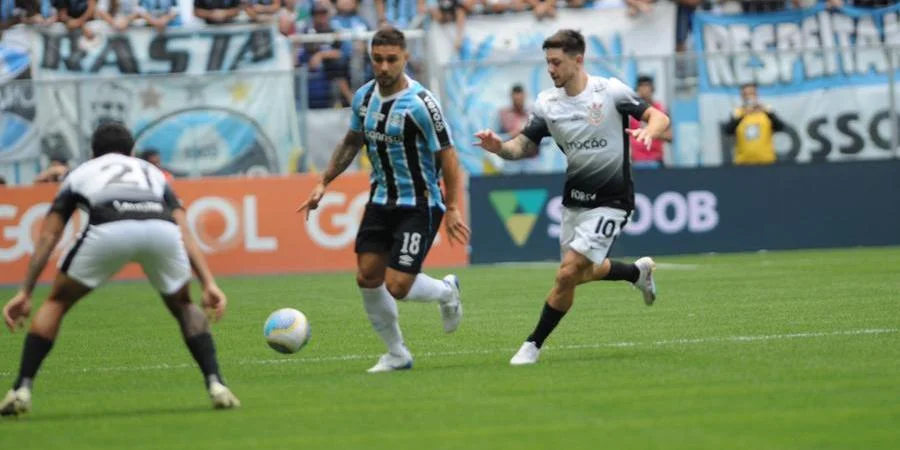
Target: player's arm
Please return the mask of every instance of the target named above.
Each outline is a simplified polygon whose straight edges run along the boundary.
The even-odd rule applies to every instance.
[[[493,130],[484,130],[476,133],[476,137],[480,139],[478,145],[488,151],[508,160],[517,160],[532,157],[538,154],[541,140],[550,135],[545,119],[540,113],[539,106],[536,106],[525,126],[520,133],[511,139],[503,142]]]
[[[653,107],[639,96],[629,87],[617,79],[610,78],[607,88],[614,99],[615,105],[618,112],[632,117],[647,123],[646,127],[627,130],[634,138],[649,147],[654,139],[662,139],[669,128],[670,122],[669,117],[661,111]]]
[[[327,169],[323,175],[321,182],[325,187],[329,184],[347,169],[356,157],[364,142],[364,134],[360,131],[349,129],[341,142],[335,149],[331,158]]]
[[[652,106],[649,106],[642,115],[642,120],[647,123],[645,129],[652,139],[664,139],[669,128],[670,124],[670,119],[666,114]]]

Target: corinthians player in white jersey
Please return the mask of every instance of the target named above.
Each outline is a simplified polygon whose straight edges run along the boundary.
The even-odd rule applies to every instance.
[[[224,384],[220,372],[206,314],[191,301],[189,286],[193,267],[203,288],[203,305],[217,321],[226,309],[226,296],[218,287],[197,244],[188,230],[185,212],[161,171],[147,162],[131,156],[135,140],[123,125],[111,123],[99,126],[93,134],[91,143],[93,158],[69,173],[64,181],[45,218],[21,289],[3,308],[3,318],[10,331],[22,326],[31,309],[31,296],[37,280],[62,235],[66,223],[78,207],[88,211],[88,224],[59,262],[59,270],[49,295],[35,314],[25,340],[19,374],[12,388],[0,404],[0,416],[17,415],[30,411],[32,385],[41,364],[52,348],[63,318],[75,303],[114,275],[128,262],[137,262],[179,324],[187,346],[200,368],[214,408],[230,408],[239,406],[239,401]]]
[[[527,125],[517,137],[504,142],[491,129],[475,133],[481,147],[506,159],[514,160],[536,155],[542,138],[551,136],[568,159],[563,199],[563,217],[560,238],[562,259],[553,288],[548,296],[538,323],[511,361],[512,366],[537,363],[542,344],[572,305],[576,286],[587,282],[603,280],[627,280],[642,292],[646,304],[651,306],[657,297],[653,276],[655,264],[650,257],[641,258],[632,264],[608,260],[607,255],[615,239],[625,225],[634,206],[634,194],[630,164],[629,133],[649,146],[652,139],[660,138],[669,125],[668,117],[642,100],[628,87],[617,79],[589,75],[584,68],[585,40],[578,31],[561,29],[543,43],[549,73],[556,87],[540,92]],[[626,129],[629,115],[647,123],[645,128],[632,130]]]

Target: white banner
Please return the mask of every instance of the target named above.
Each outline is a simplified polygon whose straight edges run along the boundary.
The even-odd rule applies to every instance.
[[[862,160],[900,157],[900,149],[891,149],[890,83],[900,72],[900,21],[898,17],[900,6],[871,10],[848,8],[832,11],[819,4],[809,9],[787,11],[772,15],[724,16],[698,13],[695,18],[697,50],[711,55],[699,63],[699,112],[701,151],[700,162],[704,165],[720,165],[733,151],[732,140],[724,136],[721,129],[740,102],[739,88],[742,83],[753,82],[758,84],[761,99],[788,125],[785,133],[776,133],[775,144],[780,160],[802,162]],[[894,106],[900,105],[900,92],[895,92]]]
[[[177,176],[285,173],[290,171],[290,162],[300,150],[294,95],[293,63],[288,42],[272,27],[236,26],[186,30],[171,29],[161,34],[152,29],[130,29],[127,34],[103,33],[92,46],[61,31],[43,31],[35,35],[35,53],[32,68],[38,87],[37,112],[39,127],[46,143],[43,152],[49,156],[67,156],[76,161],[87,159],[90,151],[89,136],[98,124],[114,120],[126,123],[136,135],[138,152],[153,149],[161,153],[163,166]]]
[[[470,172],[475,174],[497,170],[503,171],[554,172],[564,170],[565,158],[549,140],[545,140],[539,159],[528,162],[526,168],[520,163],[505,166],[503,161],[486,158],[483,151],[474,146],[472,135],[479,129],[487,127],[498,129],[498,111],[510,105],[510,89],[515,84],[523,84],[530,103],[541,90],[552,87],[541,48],[544,40],[560,29],[568,28],[580,30],[586,37],[586,67],[590,74],[615,77],[633,86],[639,73],[654,76],[658,99],[666,103],[665,97],[671,77],[667,76],[666,59],[674,50],[675,6],[669,3],[656,3],[651,13],[633,17],[627,16],[625,8],[594,9],[562,9],[556,20],[536,21],[531,13],[506,14],[498,16],[477,16],[467,19],[465,40],[460,51],[454,50],[455,25],[433,26],[430,31],[431,56],[441,71],[442,102],[464,164]]]

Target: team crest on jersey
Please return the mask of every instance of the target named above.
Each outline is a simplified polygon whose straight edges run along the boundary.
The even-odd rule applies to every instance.
[[[602,113],[603,103],[592,103],[588,108],[588,114],[587,118],[588,122],[595,126],[599,126],[602,122],[604,117]]]
[[[398,127],[402,127],[404,122],[404,113],[394,113],[391,114],[388,122],[388,126]]]

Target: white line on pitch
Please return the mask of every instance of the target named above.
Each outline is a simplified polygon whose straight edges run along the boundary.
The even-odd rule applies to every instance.
[[[546,347],[555,350],[571,350],[609,348],[670,346],[715,343],[738,343],[843,336],[875,335],[897,333],[900,329],[894,328],[876,328],[826,332],[812,332],[781,334],[692,338],[638,342],[615,342],[553,346]],[[273,359],[240,361],[235,365],[270,365],[304,363],[332,362],[375,359],[380,355],[341,355],[326,357]],[[72,369],[64,369],[63,372],[93,373],[98,372],[123,372],[184,369],[194,368],[194,364],[183,363],[181,364],[165,364],[119,367],[107,367]],[[504,354],[514,352],[512,348],[492,348],[492,349],[426,352],[414,354],[416,358],[491,354]],[[13,372],[0,372],[0,376],[11,376]]]

